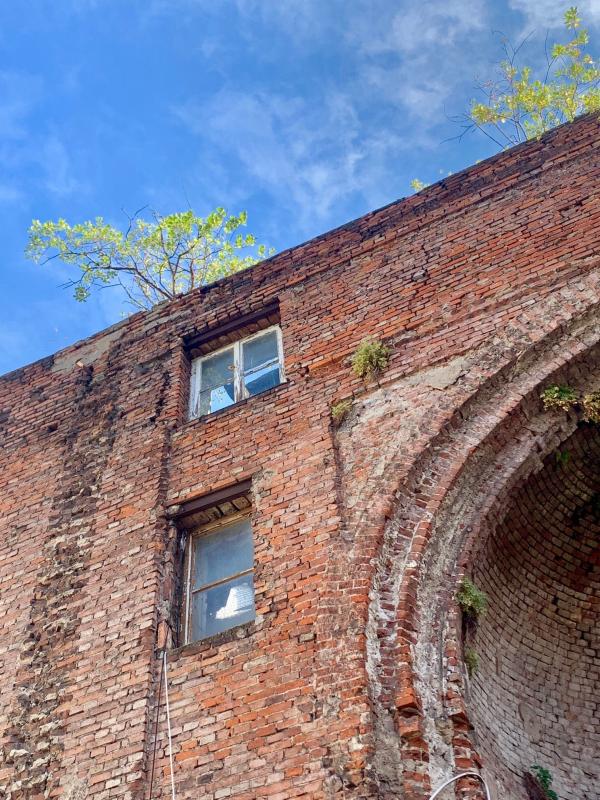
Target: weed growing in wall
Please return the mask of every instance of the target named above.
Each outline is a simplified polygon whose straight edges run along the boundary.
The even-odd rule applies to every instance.
[[[461,583],[456,596],[457,601],[461,609],[463,614],[469,621],[474,622],[485,612],[488,603],[486,594],[481,590],[466,576]]]
[[[349,414],[352,408],[352,401],[349,399],[345,399],[333,404],[332,405],[330,411],[332,421],[335,427],[339,427]]]
[[[593,392],[584,396],[581,403],[583,410],[585,420],[594,423],[600,423],[600,392]]]
[[[571,387],[567,386],[552,385],[546,388],[541,395],[543,406],[545,411],[554,410],[568,411],[577,404],[578,400],[576,393]]]
[[[471,648],[466,648],[464,652],[464,662],[466,666],[469,678],[472,678],[477,672],[479,668],[479,656],[476,651]]]
[[[532,765],[531,770],[540,788],[548,800],[558,800],[558,795],[552,788],[553,779],[551,773],[548,769],[538,765]]]
[[[567,449],[563,451],[555,451],[555,457],[556,463],[561,467],[566,467],[569,463],[571,455]]]
[[[390,355],[390,349],[381,341],[372,337],[368,337],[363,339],[353,354],[351,361],[352,370],[356,376],[362,379],[366,379],[371,378],[382,372],[388,366]]]

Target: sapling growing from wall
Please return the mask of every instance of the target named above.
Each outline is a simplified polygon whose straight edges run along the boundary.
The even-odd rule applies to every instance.
[[[522,46],[512,47],[507,41],[503,43],[504,57],[499,63],[497,77],[481,83],[478,88],[484,99],[472,101],[466,120],[466,128],[480,131],[501,148],[509,147],[532,138],[539,138],[542,134],[563,123],[571,121],[582,114],[600,110],[600,69],[588,50],[589,36],[576,7],[571,7],[564,13],[564,23],[569,39],[564,43],[557,43],[546,49],[544,68],[537,75],[531,67],[519,63],[522,53]]]
[[[142,217],[143,209],[127,219],[124,231],[101,218],[72,225],[63,219],[43,222],[35,219],[30,226],[26,253],[33,261],[48,264],[57,259],[73,269],[75,274],[64,286],[72,288],[76,300],[85,302],[94,288],[119,287],[134,308],[145,309],[251,266],[267,254],[266,247],[257,244],[254,235],[242,231],[246,224],[246,214],[230,215],[222,208],[217,208],[205,217],[199,217],[191,210],[164,216],[152,211]]]
[[[523,61],[528,38],[515,46],[503,37],[502,44],[503,56],[495,66],[495,74],[477,84],[479,97],[472,100],[468,110],[454,119],[463,129],[458,139],[473,130],[483,135],[499,149],[503,150],[530,139],[539,137],[556,126],[573,120],[582,114],[600,111],[600,66],[589,50],[589,36],[576,7],[569,7],[563,15],[567,41],[544,46],[544,63],[538,70],[534,69]],[[415,178],[410,185],[417,192],[427,187],[427,183]]]

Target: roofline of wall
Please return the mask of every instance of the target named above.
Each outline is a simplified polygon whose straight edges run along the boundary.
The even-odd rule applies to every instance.
[[[55,358],[74,351],[116,331],[142,316],[162,316],[166,307],[194,294],[206,295],[225,284],[233,286],[250,271],[258,279],[272,275],[274,270],[278,272],[290,269],[312,250],[328,242],[333,242],[343,233],[360,233],[362,229],[369,230],[377,220],[392,208],[396,210],[395,218],[422,218],[423,225],[428,223],[427,216],[433,209],[439,208],[460,196],[472,196],[474,203],[478,200],[477,193],[494,182],[495,173],[488,174],[491,167],[515,164],[527,157],[528,161],[520,165],[520,177],[526,179],[529,173],[540,168],[540,164],[530,158],[532,154],[545,152],[553,141],[564,136],[565,131],[593,126],[600,127],[600,116],[597,112],[585,115],[572,122],[566,123],[551,130],[538,139],[525,142],[489,157],[435,183],[413,195],[398,199],[299,244],[286,249],[241,272],[218,280],[205,286],[198,287],[185,295],[159,304],[148,310],[140,311],[102,330],[35,361],[0,375],[0,379],[9,381],[21,373],[52,362]],[[570,158],[575,159],[581,155],[576,149]],[[318,272],[330,266],[325,263]],[[500,186],[497,191],[501,191],[506,187]],[[322,250],[318,256],[323,260]]]

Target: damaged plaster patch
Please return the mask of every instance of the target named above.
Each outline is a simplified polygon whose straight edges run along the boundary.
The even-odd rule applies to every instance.
[[[411,375],[404,379],[403,383],[410,386],[425,385],[435,389],[441,390],[447,388],[452,385],[465,373],[468,362],[464,356],[460,356],[448,361],[446,364],[430,368]]]
[[[51,372],[56,373],[68,372],[76,366],[88,366],[105,354],[114,342],[121,338],[124,332],[124,326],[122,323],[112,328],[107,330],[103,335],[67,350],[56,355],[53,364],[51,368]]]

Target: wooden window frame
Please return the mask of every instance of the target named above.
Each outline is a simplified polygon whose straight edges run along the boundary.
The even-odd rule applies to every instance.
[[[195,551],[195,542],[198,538],[223,528],[236,521],[246,519],[250,522],[250,528],[252,533],[251,518],[251,510],[249,509],[238,513],[234,513],[209,523],[189,532],[186,543],[186,550],[184,567],[185,581],[185,595],[184,600],[185,604],[183,641],[186,645],[209,638],[213,635],[220,634],[210,634],[199,639],[190,639],[193,594],[202,592],[248,574],[254,575],[255,569],[254,561],[251,567],[218,580],[204,584],[199,588],[192,590],[192,577],[194,573]],[[228,630],[237,626],[233,625]]]
[[[275,324],[263,329],[251,335],[241,338],[193,359],[191,366],[189,406],[188,416],[190,420],[208,416],[231,407],[252,396],[248,393],[244,380],[243,345],[255,339],[276,331],[279,374],[279,386],[286,381],[285,374],[282,331],[280,325]],[[202,362],[207,359],[233,348],[234,394],[234,402],[229,406],[204,414],[194,413],[200,402]]]

